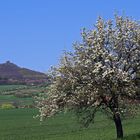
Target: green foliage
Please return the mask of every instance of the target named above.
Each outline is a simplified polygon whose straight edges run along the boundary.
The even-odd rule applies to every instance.
[[[8,103],[3,103],[5,104],[2,104],[0,108],[3,109],[11,109],[15,108],[12,104]]]

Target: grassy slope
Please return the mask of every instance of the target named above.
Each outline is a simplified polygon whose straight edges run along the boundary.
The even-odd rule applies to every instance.
[[[28,105],[32,104],[33,100],[33,98],[19,98],[12,95],[0,95],[0,104],[7,103],[11,103],[16,101],[17,102],[21,105]]]
[[[80,127],[76,122],[76,121],[75,117],[71,114],[62,114],[53,118],[51,118],[41,124],[38,120],[33,119],[33,115],[37,114],[37,111],[33,109],[14,109],[12,110],[0,110],[0,140],[111,140],[115,138],[115,130],[113,122],[104,117],[102,114],[98,114],[96,118],[95,123],[96,124],[92,125],[87,129],[80,128]],[[134,139],[135,136],[139,137],[140,132],[139,127],[140,129],[140,120],[139,116],[134,119],[126,120],[122,123],[124,124],[125,136],[130,140],[136,140],[140,139],[140,138]],[[133,135],[133,134],[139,134],[134,136]]]
[[[25,85],[0,85],[0,92],[10,90],[14,90],[24,88],[28,86]]]
[[[7,103],[17,102],[21,105],[29,105],[33,104],[33,98],[31,97],[20,97],[14,96],[15,93],[19,93],[25,95],[23,94],[28,94],[32,96],[32,94],[35,95],[41,93],[42,90],[43,92],[44,88],[44,87],[31,86],[21,85],[0,85],[0,104]],[[5,95],[6,94],[8,95]]]

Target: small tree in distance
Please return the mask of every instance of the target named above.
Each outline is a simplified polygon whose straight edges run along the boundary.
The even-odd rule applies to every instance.
[[[94,120],[95,113],[100,109],[110,113],[114,121],[116,128],[117,138],[123,138],[123,130],[121,120],[121,112],[126,111],[127,102],[134,97],[137,87],[135,83],[136,74],[140,69],[140,27],[139,23],[128,18],[116,15],[114,20],[104,21],[100,16],[98,19],[94,29],[88,31],[84,29],[82,33],[82,37],[83,41],[80,43],[74,43],[74,52],[66,52],[62,58],[59,66],[53,69],[52,74],[53,79],[53,83],[50,87],[45,97],[39,99],[38,106],[40,110],[40,116],[42,120],[45,117],[50,117],[61,111],[65,108],[75,110],[77,114],[80,114],[82,122],[87,126]]]

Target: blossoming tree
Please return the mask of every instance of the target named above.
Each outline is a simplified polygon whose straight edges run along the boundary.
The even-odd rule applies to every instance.
[[[53,83],[49,88],[48,92],[45,97],[41,98],[38,103],[38,106],[40,110],[40,116],[42,120],[45,117],[50,117],[61,111],[66,108],[74,110],[80,117],[85,126],[88,126],[94,119],[95,113],[99,110],[103,110],[111,115],[114,121],[116,128],[117,138],[123,137],[123,130],[121,120],[121,113],[126,111],[126,107],[128,100],[133,98],[137,89],[135,82],[136,74],[140,69],[140,27],[139,23],[128,18],[116,15],[113,20],[104,21],[100,16],[93,30],[89,30],[83,29],[82,34],[82,43],[74,43],[74,52],[66,52],[62,58],[59,66],[54,68],[52,72]]]

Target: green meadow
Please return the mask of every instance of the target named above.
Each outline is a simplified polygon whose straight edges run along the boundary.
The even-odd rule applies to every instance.
[[[0,109],[0,140],[115,140],[116,136],[115,126],[113,121],[109,119],[105,115],[100,112],[96,115],[94,124],[92,124],[87,128],[83,128],[79,123],[78,125],[77,120],[76,116],[72,113],[62,113],[58,115],[48,119],[43,122],[40,122],[39,119],[34,119],[34,115],[35,117],[38,113],[38,110],[33,108],[22,108],[12,109],[8,108],[10,109]],[[18,92],[23,94],[28,92],[33,95],[35,91],[37,93],[38,92],[43,91],[43,87],[39,88],[32,89],[35,87],[27,87],[20,85],[10,85],[8,86],[0,86],[0,105],[5,104],[15,102],[15,101],[20,103],[20,105],[25,105],[32,104],[33,102],[33,97],[26,97],[22,96],[22,97],[15,96],[14,92]],[[123,121],[124,133],[124,140],[139,140],[140,138],[140,115],[138,115],[134,117]],[[6,93],[8,94],[3,94]]]
[[[116,140],[114,139],[116,136],[115,129],[113,121],[109,120],[107,117],[100,113],[98,113],[95,119],[95,123],[89,126],[89,128],[84,128],[80,125],[77,122],[76,117],[72,113],[60,114],[41,123],[38,119],[34,119],[33,116],[37,115],[38,111],[35,109],[10,109],[8,110],[0,110],[0,140]],[[123,121],[125,140],[139,140],[140,138],[140,116],[135,116],[137,117],[129,119]]]

